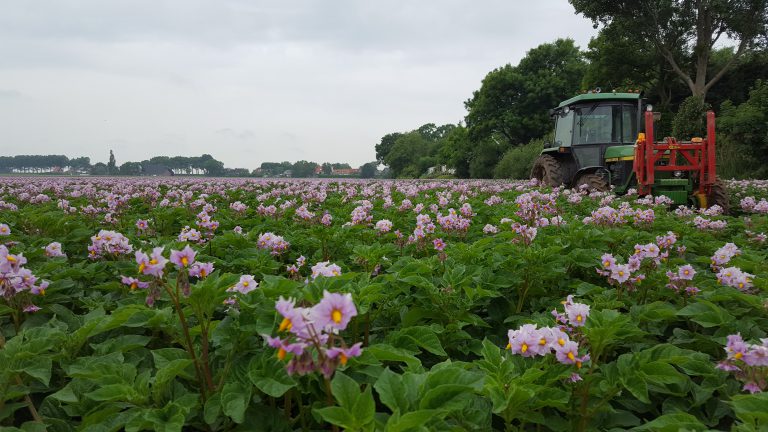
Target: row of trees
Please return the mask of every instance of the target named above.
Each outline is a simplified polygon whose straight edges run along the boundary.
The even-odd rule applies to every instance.
[[[293,163],[287,161],[281,162],[263,162],[260,167],[252,172],[252,176],[263,177],[278,177],[289,176],[295,178],[324,177],[333,177],[338,176],[337,170],[350,170],[353,168],[347,163],[331,163],[327,162],[320,164],[304,160]],[[362,178],[375,178],[378,174],[378,162],[370,162],[361,166],[357,175]],[[351,174],[345,174],[346,177]]]
[[[207,154],[197,157],[191,157],[177,156],[173,157],[159,156],[139,162],[126,162],[118,166],[114,154],[110,151],[109,162],[92,164],[89,157],[68,158],[64,155],[30,155],[0,156],[0,172],[43,173],[54,173],[65,172],[100,175],[139,175],[146,174],[148,168],[152,166],[171,169],[175,174],[194,174],[211,176],[226,174],[229,170],[224,168],[224,164]]]
[[[718,112],[718,127],[723,154],[741,155],[756,171],[739,171],[740,175],[755,175],[761,166],[768,166],[768,135],[765,130],[767,85],[759,80],[768,80],[768,0],[569,0],[578,13],[591,20],[599,31],[583,51],[569,39],[561,39],[532,48],[517,65],[507,64],[488,73],[477,91],[464,104],[468,114],[458,124],[441,126],[442,134],[434,140],[420,131],[435,126],[428,124],[409,132],[398,132],[385,135],[376,146],[376,160],[389,166],[394,177],[425,177],[430,166],[445,165],[460,178],[479,178],[517,176],[527,171],[522,165],[531,163],[533,151],[518,151],[521,146],[540,149],[552,126],[547,111],[563,100],[588,89],[618,90],[641,89],[656,111],[662,112],[662,120],[658,126],[660,136],[672,134],[675,114],[686,99],[695,98],[688,106],[711,107]],[[716,48],[727,40],[735,45]]]
[[[325,177],[334,176],[334,171],[341,169],[352,169],[348,163],[325,163],[321,165],[303,160],[295,163],[287,162],[264,162],[259,169],[251,171],[245,168],[225,168],[223,162],[217,160],[207,153],[198,157],[176,156],[157,156],[140,162],[128,161],[119,166],[112,150],[107,163],[98,162],[92,165],[89,157],[68,158],[64,155],[32,155],[0,156],[0,173],[69,173],[99,175],[125,175],[130,176],[159,174],[165,169],[169,169],[175,174],[212,176],[263,177],[278,177],[288,175],[301,178],[320,176]],[[361,166],[357,175],[363,178],[374,178],[378,173],[376,161]]]

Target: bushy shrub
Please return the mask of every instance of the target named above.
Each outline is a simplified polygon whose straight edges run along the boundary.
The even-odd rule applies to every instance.
[[[705,113],[710,107],[702,97],[690,96],[683,101],[680,105],[677,113],[674,118],[672,127],[673,136],[680,140],[688,140],[694,137],[703,137],[706,133],[706,128]]]
[[[544,147],[544,138],[532,140],[527,144],[509,149],[496,166],[494,170],[494,178],[528,179],[530,176],[531,169],[534,162]]]
[[[765,167],[768,157],[768,83],[758,80],[753,88],[747,101],[737,106],[728,101],[722,104],[718,119],[718,130],[724,138],[718,142],[718,156],[722,152],[724,157],[717,160],[719,164],[731,164],[735,167],[735,171],[740,173],[739,177],[757,176],[763,178],[768,175],[768,171]],[[724,149],[729,147],[736,150],[725,153]]]

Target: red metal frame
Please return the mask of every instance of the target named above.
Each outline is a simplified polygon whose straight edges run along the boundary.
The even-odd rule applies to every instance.
[[[715,116],[713,111],[707,111],[707,134],[706,138],[688,142],[678,141],[674,138],[668,136],[661,142],[654,142],[653,112],[645,112],[645,137],[640,137],[635,146],[635,156],[633,165],[638,184],[638,192],[642,195],[651,194],[651,188],[655,181],[655,172],[660,171],[690,171],[699,173],[698,186],[698,193],[709,195],[711,187],[716,178],[715,155]],[[667,160],[667,165],[659,165],[658,161]],[[679,159],[684,160],[678,164]]]

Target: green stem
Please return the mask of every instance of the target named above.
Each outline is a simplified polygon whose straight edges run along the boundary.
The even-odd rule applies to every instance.
[[[327,405],[330,407],[334,406],[334,400],[332,394],[331,384],[330,379],[326,378],[324,379],[325,383],[326,395]],[[338,427],[334,424],[332,424],[332,430],[333,432],[337,432],[339,431]]]
[[[179,317],[186,343],[187,350],[195,366],[196,373],[201,392],[201,396],[204,404],[206,401],[206,383],[202,373],[201,366],[194,349],[187,322],[177,296],[175,296],[171,288],[166,284],[164,284],[167,291],[174,305]]]

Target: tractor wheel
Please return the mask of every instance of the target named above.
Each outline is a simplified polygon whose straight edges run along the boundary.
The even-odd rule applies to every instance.
[[[587,185],[590,192],[591,191],[595,191],[604,192],[608,191],[610,187],[607,181],[604,177],[597,173],[587,173],[580,176],[574,184],[574,188],[578,189],[582,185]]]
[[[565,176],[563,167],[553,156],[547,155],[540,155],[535,161],[531,173],[531,178],[534,178],[547,185],[553,187],[559,186],[565,182]]]
[[[716,179],[711,188],[707,201],[708,206],[718,205],[722,208],[724,214],[728,214],[730,211],[730,207],[729,196],[726,188],[724,184],[720,179]]]

